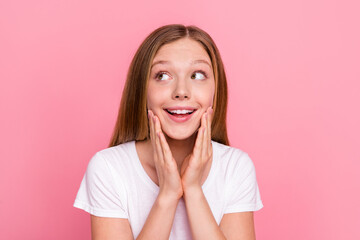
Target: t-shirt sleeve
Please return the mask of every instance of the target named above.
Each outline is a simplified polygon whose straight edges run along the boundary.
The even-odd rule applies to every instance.
[[[121,197],[118,192],[122,192],[116,184],[113,178],[111,171],[105,158],[104,159],[98,151],[91,159],[81,183],[73,206],[81,209],[93,215],[101,217],[128,218],[128,216]]]
[[[241,152],[235,160],[236,160],[232,166],[233,168],[227,181],[228,181],[226,190],[227,204],[224,213],[244,212],[251,211],[255,211],[260,210],[263,206],[260,195],[259,189],[256,178],[256,174],[254,165],[247,153]]]

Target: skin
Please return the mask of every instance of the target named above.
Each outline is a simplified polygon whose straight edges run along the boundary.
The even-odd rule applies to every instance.
[[[154,59],[148,86],[147,102],[150,132],[150,140],[136,142],[136,148],[141,162],[145,170],[153,181],[159,186],[159,194],[137,239],[169,239],[171,229],[179,198],[184,198],[193,239],[255,239],[255,235],[252,212],[224,214],[219,226],[216,222],[201,187],[208,175],[212,163],[211,124],[213,116],[212,106],[215,89],[215,83],[210,58],[200,43],[190,39],[184,38],[163,46],[159,50]],[[127,219],[109,219],[91,216],[93,239],[133,239],[131,229]],[[175,106],[191,106],[197,109],[192,115],[191,119],[182,123],[174,122],[163,109]]]
[[[169,147],[173,161],[168,162],[171,164],[176,164],[178,170],[186,178],[182,178],[185,186],[191,186],[191,184],[187,184],[190,180],[195,181],[194,179],[188,179],[188,175],[192,174],[193,166],[190,166],[190,173],[186,171],[191,155],[193,151],[201,118],[212,105],[215,88],[215,83],[210,59],[208,55],[198,42],[188,39],[182,39],[171,44],[164,45],[158,52],[154,58],[149,80],[148,84],[147,105],[151,115],[156,117],[159,121],[159,129],[155,129],[155,131],[164,133],[166,143]],[[191,119],[183,123],[177,123],[170,119],[164,108],[174,107],[176,106],[190,106],[197,109],[192,115]],[[180,177],[175,172],[170,175],[175,179],[180,180]],[[212,152],[211,146],[211,142],[207,136],[208,144],[209,152]],[[178,190],[174,189],[175,192],[182,192],[179,180],[178,182]],[[200,176],[196,183],[201,186],[201,179]],[[208,157],[203,167],[207,165]],[[152,145],[153,150],[155,145]]]

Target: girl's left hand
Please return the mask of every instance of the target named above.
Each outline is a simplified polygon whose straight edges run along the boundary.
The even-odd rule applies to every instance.
[[[209,107],[206,112],[202,115],[201,120],[201,127],[199,128],[196,140],[194,147],[193,152],[185,158],[180,171],[181,179],[184,192],[188,189],[197,188],[201,188],[203,175],[208,162],[212,159],[213,154],[211,140],[211,124],[213,111],[211,107]]]

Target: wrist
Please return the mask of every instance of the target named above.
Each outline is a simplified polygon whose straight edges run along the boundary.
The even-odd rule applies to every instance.
[[[177,204],[181,197],[180,198],[178,197],[171,196],[167,194],[159,193],[159,194],[156,200],[157,204],[161,206],[168,206],[170,207]]]
[[[201,186],[190,186],[192,187],[188,187],[184,188],[184,199],[187,198],[199,198],[203,195],[203,191]]]

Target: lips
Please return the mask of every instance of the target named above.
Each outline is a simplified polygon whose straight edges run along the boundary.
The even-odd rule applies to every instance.
[[[178,116],[185,115],[189,115],[196,111],[197,109],[193,107],[187,106],[176,106],[172,107],[166,108],[164,110],[168,112],[169,114],[174,115],[180,115]]]
[[[183,106],[182,107],[178,106],[177,107],[173,107],[165,108],[164,111],[166,112],[170,119],[176,122],[184,122],[190,119],[192,115],[197,109],[193,107]]]
[[[184,115],[188,115],[192,114],[195,110],[171,110],[165,109],[169,114],[174,115],[180,115],[178,116]]]

